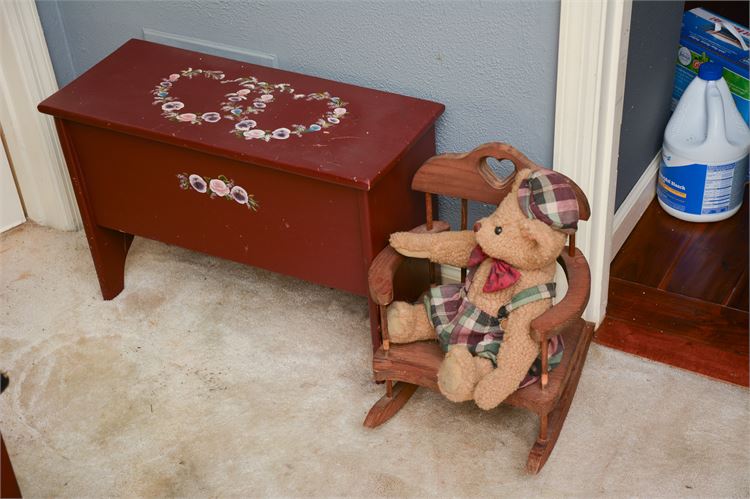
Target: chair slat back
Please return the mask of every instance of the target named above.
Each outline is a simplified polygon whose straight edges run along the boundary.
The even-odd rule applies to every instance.
[[[494,142],[481,145],[467,153],[461,154],[449,153],[435,156],[423,164],[416,173],[412,182],[412,189],[420,192],[451,196],[496,205],[511,191],[515,175],[523,169],[539,170],[544,168],[538,165],[510,145],[498,142]],[[515,167],[513,174],[504,179],[499,179],[487,163],[488,158],[511,161]],[[575,190],[579,206],[579,215],[581,220],[588,220],[590,216],[590,209],[586,196],[577,184],[566,177],[567,181]]]

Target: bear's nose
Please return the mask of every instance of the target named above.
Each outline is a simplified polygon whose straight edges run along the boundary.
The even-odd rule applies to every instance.
[[[474,232],[478,232],[481,228],[481,224],[480,222],[476,222],[473,227]]]

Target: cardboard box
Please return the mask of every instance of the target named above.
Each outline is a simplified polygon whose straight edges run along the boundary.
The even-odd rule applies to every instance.
[[[738,109],[747,123],[750,111],[750,91],[748,53],[747,45],[750,45],[750,32],[747,27],[738,24],[702,8],[695,8],[684,13],[679,49],[677,55],[675,78],[672,100],[672,110],[676,107],[677,103],[685,89],[696,75],[701,64],[708,61],[723,65],[723,76],[731,91]],[[732,28],[743,40],[744,46],[732,32]]]

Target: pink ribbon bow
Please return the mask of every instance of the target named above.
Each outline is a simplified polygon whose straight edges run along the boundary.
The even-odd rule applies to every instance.
[[[473,267],[478,265],[486,259],[491,258],[493,262],[491,269],[483,288],[483,292],[493,292],[508,288],[516,282],[520,278],[520,274],[513,266],[502,260],[492,258],[487,255],[478,244],[473,250],[469,258],[468,267]]]

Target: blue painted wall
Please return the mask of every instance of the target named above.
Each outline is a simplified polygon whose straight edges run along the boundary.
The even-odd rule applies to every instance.
[[[142,38],[143,27],[277,54],[280,68],[442,102],[448,107],[437,127],[438,152],[466,151],[486,141],[501,140],[515,145],[537,163],[552,164],[554,114],[560,5],[558,1],[401,1],[379,0],[361,1],[341,0],[319,1],[221,1],[187,0],[168,2],[36,0],[59,85],[65,85],[130,38]],[[458,212],[457,203],[441,198],[439,207],[444,217],[455,224]],[[472,220],[489,211],[489,207],[474,207],[471,214]]]
[[[671,115],[670,109],[676,58],[679,42],[684,2],[680,0],[662,1],[633,1],[620,140],[615,203],[616,210],[620,207],[662,146],[664,130]]]

